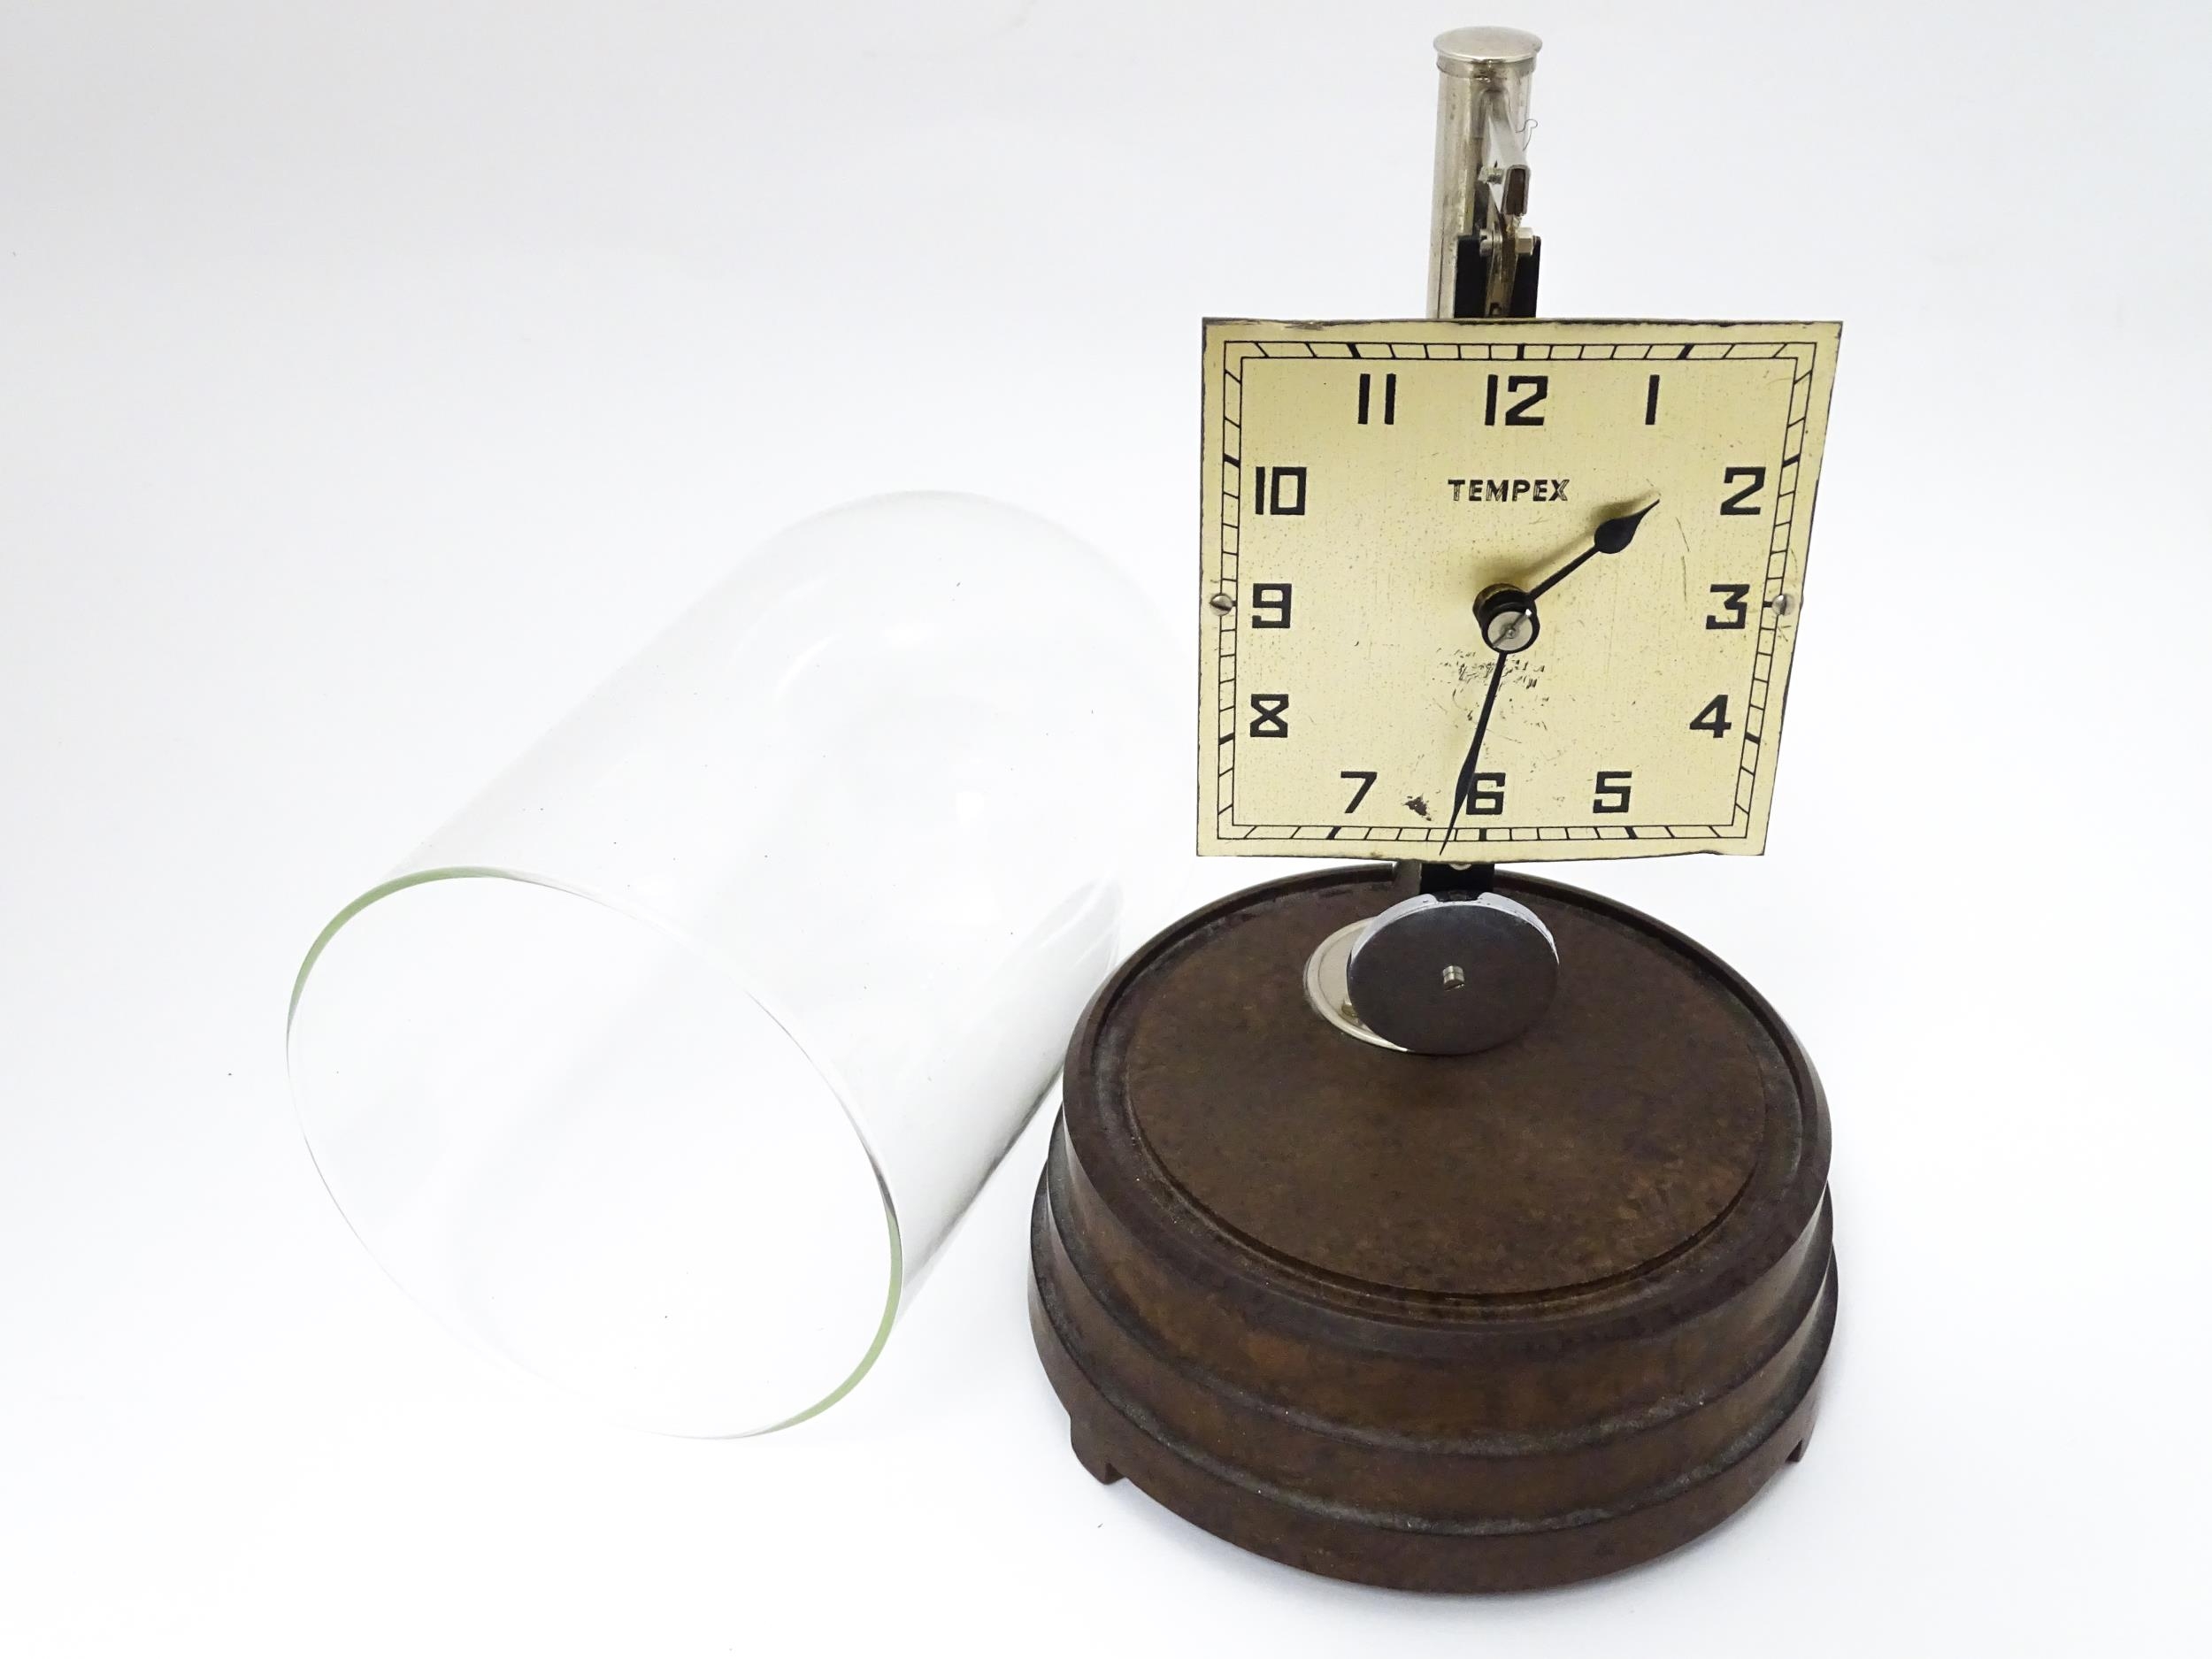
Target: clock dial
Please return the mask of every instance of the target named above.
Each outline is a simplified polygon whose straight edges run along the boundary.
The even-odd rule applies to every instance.
[[[1452,321],[1308,324],[1218,320],[1207,326],[1200,741],[1201,851],[1497,862],[1763,850],[1837,343],[1837,324]]]

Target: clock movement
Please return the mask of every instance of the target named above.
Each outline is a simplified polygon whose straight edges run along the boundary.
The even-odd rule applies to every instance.
[[[1113,973],[1077,1026],[1033,1228],[1033,1329],[1082,1463],[1241,1546],[1312,1571],[1398,1587],[1483,1591],[1568,1583],[1663,1554],[1732,1514],[1806,1445],[1838,1303],[1827,1198],[1828,1120],[1819,1080],[1784,1022],[1741,977],[1683,935],[1618,903],[1500,864],[1764,849],[1839,333],[1834,323],[1536,320],[1541,244],[1525,223],[1532,35],[1473,28],[1442,36],[1429,319],[1404,322],[1210,321],[1204,329],[1196,827],[1202,853],[1316,856],[1327,865],[1234,895],[1174,924]]]

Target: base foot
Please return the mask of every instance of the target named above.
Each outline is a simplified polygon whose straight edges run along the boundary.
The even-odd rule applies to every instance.
[[[1124,1479],[1123,1472],[1108,1460],[1080,1427],[1071,1425],[1071,1445],[1078,1462],[1102,1485],[1112,1485]]]

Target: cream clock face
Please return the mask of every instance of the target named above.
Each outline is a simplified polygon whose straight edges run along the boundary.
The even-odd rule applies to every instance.
[[[1763,850],[1839,326],[1830,323],[1679,323],[1493,320],[1302,324],[1217,319],[1206,330],[1199,850],[1491,863]]]

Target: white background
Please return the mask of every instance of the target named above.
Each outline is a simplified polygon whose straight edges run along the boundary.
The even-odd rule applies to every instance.
[[[1534,154],[1548,315],[1842,317],[1845,345],[1770,856],[1589,869],[1587,881],[1657,911],[1743,968],[1797,1025],[1830,1086],[1845,1310],[1812,1451],[1736,1520],[1678,1556],[1601,1584],[1534,1597],[1421,1600],[1323,1582],[1237,1552],[1077,1468],[1025,1329],[1023,1219],[1042,1125],[1015,1150],[870,1380],[829,1417],[763,1441],[693,1444],[599,1425],[451,1343],[380,1276],[323,1195],[293,1126],[281,1071],[280,1013],[296,958],[323,920],[771,528],[848,495],[914,485],[984,490],[1047,511],[1111,551],[1181,629],[1193,558],[1198,318],[1410,314],[1421,303],[1435,30],[1477,19],[1426,4],[12,4],[0,11],[0,1649],[11,1653],[1256,1653],[2203,1652],[2208,1642],[2203,842],[2212,411],[2205,12],[2184,5],[1525,5],[1505,18],[1546,35]],[[1263,872],[1216,864],[1193,881],[1225,888]]]

